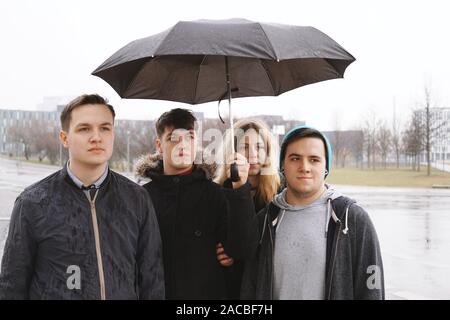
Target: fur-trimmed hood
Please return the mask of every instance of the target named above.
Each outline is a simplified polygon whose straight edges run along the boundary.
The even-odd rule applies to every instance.
[[[156,174],[163,175],[164,170],[163,169],[163,161],[162,156],[158,152],[153,154],[148,154],[140,157],[136,163],[135,170],[136,174],[140,177],[147,178],[151,178],[151,176]],[[195,164],[195,170],[202,170],[205,174],[208,179],[213,179],[215,172],[215,164],[210,165],[208,164],[202,163],[200,164]]]

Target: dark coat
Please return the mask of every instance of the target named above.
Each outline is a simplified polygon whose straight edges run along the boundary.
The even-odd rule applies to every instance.
[[[239,300],[243,274],[244,270],[244,261],[234,258],[233,257],[234,263],[230,266],[224,267],[226,275],[227,299],[232,300]],[[253,197],[253,201],[255,210],[255,212],[258,212],[264,208],[265,204],[258,200]],[[224,183],[224,188],[232,188],[232,184],[231,180],[227,179]]]
[[[138,167],[138,173],[152,180],[144,185],[153,200],[161,231],[162,237],[167,299],[223,299],[227,297],[225,281],[225,272],[217,260],[216,253],[216,245],[220,242],[232,256],[244,260],[248,255],[251,248],[249,244],[258,240],[256,217],[251,196],[251,188],[248,183],[238,189],[224,189],[210,179],[210,173],[205,166],[195,166],[193,172],[189,174],[172,176],[163,174],[162,160],[157,156],[148,156]]]
[[[94,221],[90,203],[84,192],[75,185],[65,168],[27,188],[21,193],[15,202],[4,252],[0,277],[0,299],[100,299],[100,267],[98,263],[94,230]],[[95,203],[95,208],[99,233],[100,255],[102,259],[106,299],[164,299],[164,281],[161,242],[159,230],[152,203],[144,189],[128,179],[110,170],[107,177],[99,189]],[[79,267],[81,289],[69,289],[68,283],[75,272],[70,266]]]

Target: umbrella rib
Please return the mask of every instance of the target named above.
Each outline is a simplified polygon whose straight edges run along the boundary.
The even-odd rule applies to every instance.
[[[195,104],[197,92],[198,87],[198,83],[200,71],[200,69],[202,65],[206,58],[206,55],[204,55],[200,64],[198,68],[197,77],[196,81],[195,82],[195,87],[194,92],[193,101]]]
[[[146,58],[144,59],[148,59],[148,60],[144,62],[137,72],[136,72],[131,80],[126,87],[127,88],[123,91],[124,95],[132,86],[136,80],[138,76],[142,71],[143,68],[146,64],[151,62],[152,61],[158,57],[153,57],[155,58],[149,58],[151,59]]]
[[[333,59],[324,58],[323,60],[330,66],[331,66],[340,77],[341,78],[345,77],[344,76],[345,70],[341,73],[332,62]]]
[[[279,59],[275,49],[272,44],[263,27],[259,22],[258,25],[262,31],[266,39],[266,41],[271,48],[273,52],[274,58],[278,61]]]
[[[335,78],[325,79],[328,80],[342,78],[343,78],[343,72],[341,75],[341,72],[333,65],[334,64],[329,61],[333,59],[324,58],[320,59],[323,61],[336,73],[337,77]]]
[[[261,65],[265,71],[266,74],[271,86],[273,91],[273,95],[276,96],[274,84],[273,80],[269,72],[267,67],[266,69],[266,65],[265,60],[261,59],[260,58]]]
[[[154,56],[156,56],[158,51],[160,48],[165,39],[170,35],[179,24],[179,22],[176,24],[172,27],[171,27],[169,32],[167,32],[167,33],[164,37],[160,42],[157,48],[155,48],[154,52]]]

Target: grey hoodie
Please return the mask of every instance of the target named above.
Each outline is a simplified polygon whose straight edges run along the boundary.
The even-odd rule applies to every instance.
[[[274,298],[278,300],[304,299],[311,300],[324,299],[325,295],[326,238],[327,216],[330,212],[327,208],[327,200],[331,199],[334,190],[327,188],[313,203],[306,205],[290,205],[286,199],[286,189],[276,196],[273,202],[281,211],[276,226],[276,234],[274,256]]]
[[[325,293],[324,298],[328,300],[355,299],[370,299],[375,300],[384,299],[384,274],[380,248],[376,232],[367,212],[359,206],[351,199],[333,191],[327,198],[327,226],[325,227],[326,239],[325,278]],[[275,249],[277,238],[277,224],[283,226],[282,211],[279,206],[283,203],[278,199],[276,203],[272,202],[257,214],[258,224],[260,231],[260,237],[259,242],[254,244],[254,252],[252,258],[246,263],[241,290],[241,298],[264,300],[275,299]]]

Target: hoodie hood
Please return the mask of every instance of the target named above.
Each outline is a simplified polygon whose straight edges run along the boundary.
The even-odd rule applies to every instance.
[[[158,153],[148,154],[141,157],[139,159],[136,163],[135,170],[136,174],[140,177],[145,178],[151,178],[156,175],[164,175],[164,171],[162,155]],[[214,165],[210,165],[202,163],[202,164],[194,164],[194,170],[199,170],[203,171],[208,179],[212,179],[214,175],[215,170],[214,169]]]
[[[286,196],[287,188],[286,188],[275,197],[272,203],[281,210],[279,215],[274,221],[273,219],[272,225],[278,227],[281,223],[284,215],[286,211],[300,211],[306,208],[323,203],[322,201],[317,201],[317,199],[314,203],[307,205],[293,205],[289,204],[286,200]],[[344,196],[329,185],[325,184],[326,189],[319,199],[323,199],[326,201],[327,213],[327,217],[326,221],[328,221],[332,218],[335,223],[339,223],[341,222],[335,213],[330,202],[342,196]],[[346,212],[344,217],[345,221],[345,228],[342,230],[345,235],[348,231],[348,210],[350,205],[350,202],[346,209]],[[325,232],[325,237],[327,237],[329,224],[327,222]]]
[[[303,205],[292,205],[286,202],[286,196],[287,188],[284,188],[279,194],[274,197],[273,203],[279,208],[284,210],[293,211],[298,211],[303,209],[307,206]],[[331,201],[341,196],[342,196],[342,194],[338,192],[333,188],[329,185],[325,184],[326,189],[320,198],[326,198],[326,201]]]

